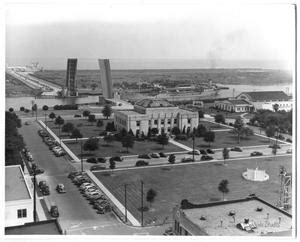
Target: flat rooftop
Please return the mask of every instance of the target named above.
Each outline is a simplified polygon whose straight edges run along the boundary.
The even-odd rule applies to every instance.
[[[51,220],[43,221],[35,223],[29,223],[24,225],[12,227],[9,227],[5,228],[5,235],[35,235],[33,234],[40,235],[58,235],[62,234],[61,228],[58,224],[56,218],[55,220]]]
[[[5,201],[13,201],[18,200],[31,199],[31,195],[30,194],[22,171],[21,170],[21,166],[17,165],[19,166],[5,166]]]
[[[283,233],[285,236],[290,235],[291,237],[292,225],[292,218],[285,213],[257,199],[242,200],[238,202],[226,203],[219,202],[214,205],[209,205],[199,208],[184,209],[183,211],[188,219],[203,230],[209,235],[220,236],[230,236],[234,235],[241,236],[250,236],[271,234],[278,235]],[[254,230],[254,232],[247,232],[236,227],[237,223],[244,223],[244,219],[249,219],[249,222],[253,221],[258,226]],[[229,216],[230,211],[235,211],[235,222],[232,216]],[[207,220],[199,220],[203,215]],[[256,211],[258,207],[263,209],[260,212]],[[221,227],[221,220],[223,221]]]
[[[135,115],[144,116],[148,114],[143,114],[135,111],[133,110],[118,110],[118,112],[128,115]]]

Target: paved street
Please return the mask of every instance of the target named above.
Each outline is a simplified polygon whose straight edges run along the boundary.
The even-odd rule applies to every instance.
[[[79,192],[77,187],[67,178],[67,174],[75,168],[63,157],[55,157],[45,144],[42,141],[41,137],[38,136],[37,132],[40,128],[36,122],[33,122],[27,126],[23,125],[19,132],[24,136],[24,140],[33,156],[35,161],[41,168],[45,169],[45,173],[38,176],[38,181],[42,180],[46,180],[50,187],[50,196],[45,197],[51,205],[58,205],[60,216],[59,220],[64,230],[66,230],[67,234],[162,234],[166,227],[144,228],[134,228],[127,226],[120,222],[118,220],[112,213],[103,215],[98,214]],[[63,194],[58,194],[55,190],[55,188],[58,183],[62,183],[65,185],[67,193]]]

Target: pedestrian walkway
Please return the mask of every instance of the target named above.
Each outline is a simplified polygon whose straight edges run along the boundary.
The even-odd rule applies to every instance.
[[[179,147],[188,151],[192,151],[193,149],[187,146],[176,141],[172,139],[169,139],[169,142]]]
[[[86,171],[88,176],[92,179],[95,184],[100,188],[115,205],[122,213],[125,217],[125,208],[116,198],[101,182],[101,181],[96,178],[92,172],[88,171]],[[141,226],[141,225],[137,219],[127,210],[127,217],[133,226]]]

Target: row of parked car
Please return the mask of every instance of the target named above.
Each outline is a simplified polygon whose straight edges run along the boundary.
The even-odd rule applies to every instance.
[[[70,178],[76,186],[78,186],[80,191],[93,207],[95,209],[96,209],[99,214],[104,214],[108,212],[111,212],[111,205],[104,193],[95,185],[85,173],[79,172],[73,172],[69,173],[68,178]]]
[[[45,143],[46,144],[48,145],[50,150],[53,151],[53,152],[57,157],[62,156],[66,154],[64,150],[60,147],[59,143],[52,138],[50,137],[49,133],[44,130],[38,130],[38,133],[42,138]]]
[[[23,154],[27,161],[30,162],[31,168],[33,173],[34,170],[36,175],[44,173],[44,169],[41,168],[35,163],[32,155],[27,147],[25,147],[22,151]]]

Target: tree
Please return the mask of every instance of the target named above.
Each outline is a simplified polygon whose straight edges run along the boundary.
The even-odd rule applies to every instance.
[[[204,141],[209,143],[209,147],[211,146],[211,142],[214,142],[215,137],[215,133],[212,131],[207,131],[204,136]]]
[[[207,131],[206,127],[203,125],[201,124],[200,123],[197,127],[195,135],[197,137],[203,137]]]
[[[225,147],[226,148],[224,148],[222,153],[223,153],[224,164],[225,164],[225,160],[228,159],[229,159],[229,154],[230,150],[229,149]]]
[[[99,86],[95,83],[91,84],[92,91],[93,90],[94,90]]]
[[[98,120],[96,125],[98,126],[96,127],[100,127],[99,128],[103,126],[103,121],[100,119]]]
[[[90,113],[90,111],[88,110],[84,110],[83,113],[83,117],[89,117]]]
[[[61,128],[60,130],[61,125],[65,124],[64,123],[64,119],[59,116],[55,119],[55,124],[59,126],[59,140],[60,138],[60,132]]]
[[[15,110],[13,108],[9,108],[9,112],[13,112]]]
[[[73,123],[67,122],[69,123],[64,124],[62,127],[62,132],[71,133],[73,131],[74,127]]]
[[[173,154],[171,154],[168,158],[168,162],[172,164],[174,164],[176,159],[176,156]]]
[[[184,126],[182,132],[182,134],[185,134],[186,132],[186,126]]]
[[[278,112],[279,108],[279,105],[277,103],[273,105],[273,108],[274,112]]]
[[[275,136],[276,128],[273,126],[268,126],[265,130],[266,136],[269,137],[269,141],[270,141],[270,137],[274,137]]]
[[[165,145],[168,145],[169,139],[169,138],[166,134],[162,134],[157,137],[157,142],[163,146],[163,149]]]
[[[116,164],[115,161],[110,159],[109,162],[110,163],[109,167],[112,171],[116,168]]]
[[[99,139],[97,138],[89,138],[84,144],[83,149],[86,150],[93,151],[98,149],[99,145]]]
[[[110,132],[115,131],[114,122],[108,122],[106,125],[106,126],[105,130]]]
[[[57,118],[56,117],[55,113],[51,112],[49,115],[49,117],[53,122],[53,119]]]
[[[76,142],[78,138],[82,138],[83,136],[80,131],[79,129],[75,128],[72,130],[72,133],[70,137],[72,138],[76,138]]]
[[[111,116],[112,112],[112,109],[110,105],[105,105],[102,111],[103,116],[107,117],[105,118],[107,119]]]
[[[154,201],[155,197],[157,196],[157,192],[154,190],[153,189],[149,189],[147,192],[146,197],[147,202],[151,203],[150,204],[150,208],[151,206],[151,205]]]
[[[126,148],[127,148],[127,154],[128,152],[128,148],[132,148],[134,144],[134,137],[130,135],[126,135],[126,136],[122,138],[121,143],[122,141],[122,146]]]
[[[91,122],[92,124],[97,121],[96,120],[96,119],[94,114],[90,114],[88,117],[88,122]]]
[[[215,121],[216,123],[220,123],[224,124],[225,122],[225,118],[223,114],[217,114],[215,117]]]
[[[238,119],[237,117],[233,126],[234,128],[233,132],[237,135],[238,139],[238,144],[240,143],[240,139],[244,125],[243,121],[241,117],[238,117]]]
[[[175,135],[181,134],[180,133],[180,129],[176,126],[172,128],[171,133]]]
[[[105,135],[103,139],[107,144],[107,147],[109,143],[113,142],[114,139],[112,135]]]
[[[199,118],[204,118],[204,114],[206,114],[201,110],[198,111]]]
[[[45,124],[46,122],[47,112],[49,108],[47,105],[44,105],[42,108],[43,112],[44,110],[45,120]]]
[[[32,115],[33,117],[33,112],[35,112],[37,116],[37,104],[34,104],[32,107]]]
[[[23,111],[24,113],[25,109],[22,105],[22,107],[20,107],[20,111]]]
[[[221,193],[222,191],[223,197],[223,201],[225,200],[224,198],[225,194],[229,192],[228,185],[228,180],[222,180],[219,184],[218,189]]]

